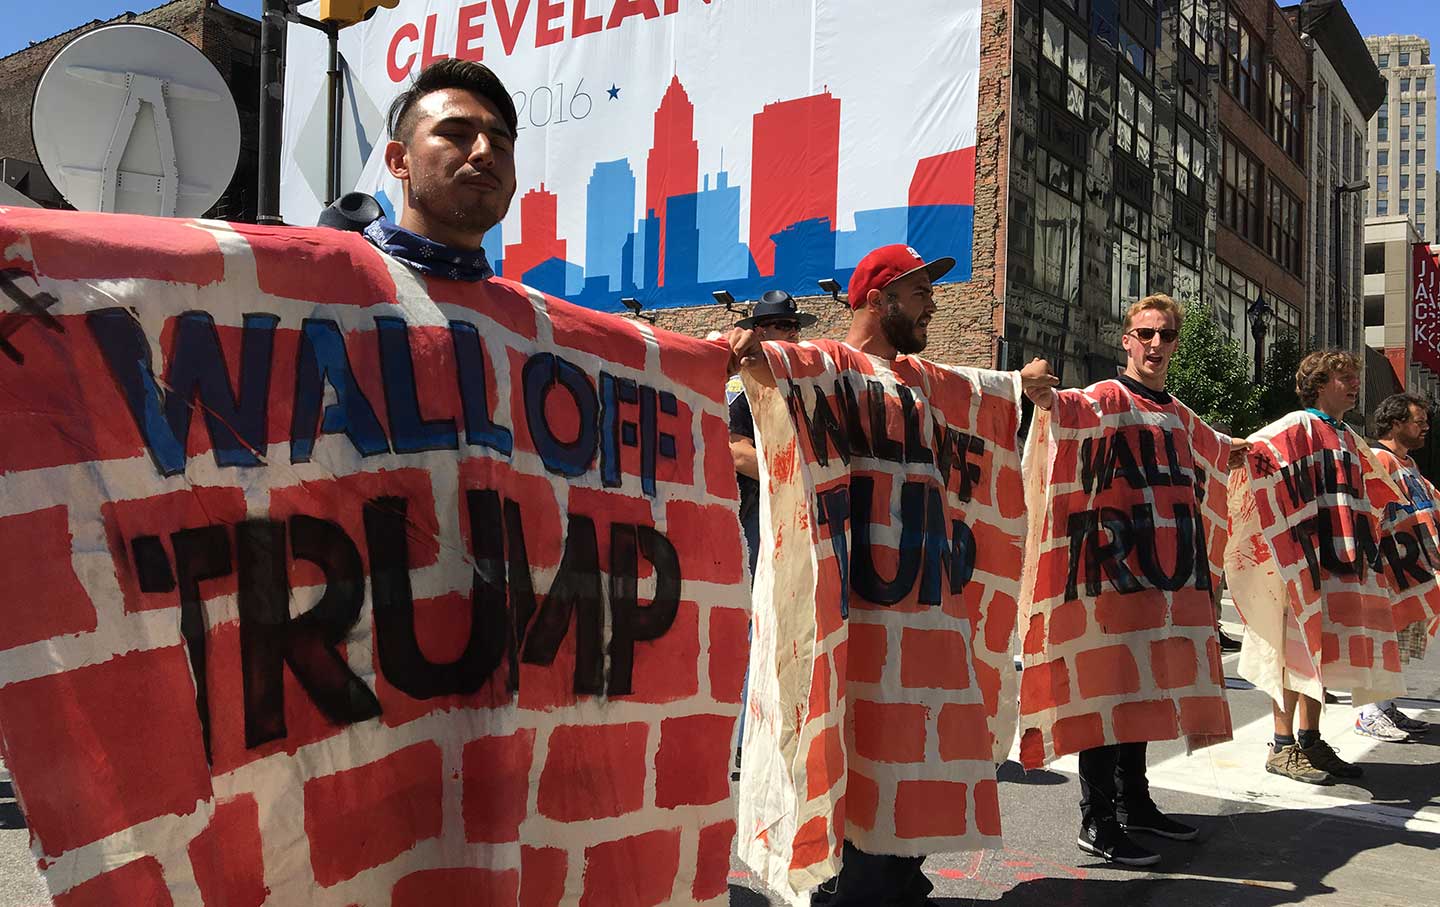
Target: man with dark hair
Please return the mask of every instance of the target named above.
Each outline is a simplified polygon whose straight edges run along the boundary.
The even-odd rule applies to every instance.
[[[740,495],[740,518],[747,545],[751,575],[755,571],[759,534],[759,479],[754,422],[747,396],[742,391],[730,402],[730,447],[735,466]],[[800,312],[791,294],[782,290],[771,290],[763,294],[750,316],[736,322],[735,328],[753,329],[758,340],[798,342],[801,330],[814,324],[819,319],[813,314]]]
[[[383,217],[364,228],[366,237],[385,252],[424,273],[456,280],[479,281],[494,276],[481,245],[485,233],[504,218],[516,189],[514,150],[518,120],[511,97],[495,74],[482,64],[451,58],[428,67],[392,103],[387,120],[392,137],[383,154],[388,171],[404,184],[403,209],[396,224]]]
[[[1372,416],[1374,437],[1378,440],[1373,452],[1408,499],[1403,503],[1387,507],[1382,528],[1387,532],[1426,533],[1429,543],[1417,538],[1414,546],[1423,562],[1420,571],[1410,571],[1395,583],[1397,639],[1401,664],[1424,656],[1428,640],[1428,615],[1418,606],[1427,592],[1433,594],[1437,564],[1430,561],[1436,539],[1434,534],[1436,503],[1440,493],[1421,473],[1411,454],[1425,444],[1429,427],[1429,403],[1421,396],[1402,392],[1383,399]],[[1403,714],[1392,698],[1361,706],[1355,720],[1355,733],[1389,742],[1406,742],[1426,733],[1431,725]],[[1428,581],[1416,581],[1421,572],[1428,573]]]

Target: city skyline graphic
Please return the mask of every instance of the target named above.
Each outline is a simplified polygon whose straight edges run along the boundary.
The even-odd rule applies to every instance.
[[[673,75],[654,113],[651,144],[643,161],[625,158],[594,162],[583,198],[562,198],[541,182],[516,196],[520,236],[507,235],[502,223],[488,232],[483,245],[498,274],[595,310],[621,311],[621,298],[634,297],[647,309],[713,304],[712,291],[727,290],[738,300],[753,300],[772,288],[798,295],[816,295],[818,279],[833,278],[845,286],[858,260],[872,248],[891,243],[907,243],[928,260],[948,254],[958,261],[945,283],[971,279],[975,154],[973,146],[914,160],[905,206],[854,211],[854,229],[838,230],[842,99],[825,90],[818,94],[770,103],[752,115],[750,186],[733,183],[723,163],[715,173],[700,172],[701,149],[695,135],[695,108],[679,76]],[[571,261],[557,228],[560,205],[584,204],[583,261]],[[741,223],[742,192],[749,191],[748,223]]]

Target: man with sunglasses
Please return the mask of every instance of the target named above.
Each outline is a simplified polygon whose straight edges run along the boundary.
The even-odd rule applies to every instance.
[[[759,533],[758,521],[759,501],[758,467],[753,416],[746,395],[741,391],[730,401],[730,448],[735,467],[740,496],[739,514],[747,546],[751,576],[755,571]],[[815,315],[798,311],[795,300],[787,291],[777,289],[765,292],[750,315],[736,322],[736,328],[753,330],[756,338],[761,341],[799,342],[801,329],[812,326],[818,319]]]
[[[1211,614],[1211,591],[1220,553],[1208,551],[1206,541],[1223,532],[1225,472],[1245,447],[1213,429],[1164,389],[1184,314],[1170,296],[1152,295],[1132,304],[1123,324],[1124,371],[1083,390],[1041,391],[1031,397],[1041,410],[1027,442],[1027,486],[1045,490],[1026,506],[1046,515],[1044,527],[1034,527],[1026,555],[1039,565],[1026,582],[1021,601],[1030,615],[1024,655],[1026,672],[1042,678],[1066,671],[1068,695],[1056,697],[1041,684],[1021,684],[1021,757],[1028,768],[1078,750],[1081,826],[1077,847],[1107,861],[1135,866],[1154,865],[1161,857],[1130,838],[1132,831],[1183,841],[1195,840],[1199,830],[1164,815],[1150,797],[1146,769],[1146,743],[1184,737],[1190,749],[1229,738],[1230,725]],[[1074,531],[1093,514],[1101,514],[1099,534]],[[1104,562],[1096,569],[1084,568],[1082,551]],[[1108,478],[1086,481],[1097,467]],[[1176,576],[1153,566],[1175,564]]]

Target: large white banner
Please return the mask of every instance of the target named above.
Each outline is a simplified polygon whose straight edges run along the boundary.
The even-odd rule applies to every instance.
[[[392,213],[401,198],[399,185],[384,171],[385,109],[425,64],[451,56],[481,61],[495,70],[513,94],[520,117],[517,196],[508,217],[486,239],[486,251],[503,275],[594,308],[615,309],[626,295],[655,307],[706,303],[717,288],[749,299],[772,287],[814,295],[819,277],[845,280],[862,255],[877,245],[904,241],[927,257],[952,254],[960,263],[948,280],[970,277],[981,0],[911,0],[901,5],[852,0],[406,0],[341,34],[344,69],[344,185],[376,194]],[[291,26],[287,49],[282,214],[290,223],[314,223],[323,203],[327,56],[323,34]]]

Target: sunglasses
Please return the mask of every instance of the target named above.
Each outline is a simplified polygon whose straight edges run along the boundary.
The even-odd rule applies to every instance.
[[[772,328],[782,332],[798,332],[800,328],[799,320],[773,320],[764,322],[761,326],[768,328]]]
[[[1167,344],[1175,342],[1178,338],[1179,331],[1174,329],[1158,329],[1146,327],[1132,329],[1132,333],[1143,343],[1148,343],[1158,334],[1162,342]]]

